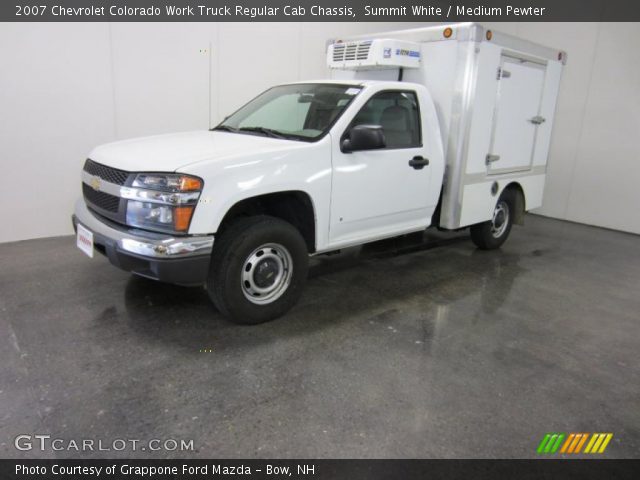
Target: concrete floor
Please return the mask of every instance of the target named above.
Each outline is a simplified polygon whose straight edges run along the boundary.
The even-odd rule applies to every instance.
[[[411,247],[411,241],[384,242],[336,257],[318,259],[301,302],[286,318],[255,327],[239,327],[225,321],[211,306],[203,290],[174,287],[132,277],[108,265],[102,257],[91,260],[76,250],[72,236],[0,245],[0,457],[78,457],[77,452],[17,452],[12,443],[17,434],[47,434],[64,439],[102,438],[109,446],[114,439],[193,439],[195,452],[87,452],[84,457],[418,457],[536,457],[535,450],[545,432],[614,432],[605,457],[640,457],[640,237],[533,216],[527,216],[527,227],[516,227],[502,251],[478,252],[464,235],[429,237],[429,245]]]

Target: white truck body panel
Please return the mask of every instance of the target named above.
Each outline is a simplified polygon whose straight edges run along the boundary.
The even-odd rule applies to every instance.
[[[403,70],[403,80],[425,85],[431,93],[438,115],[446,163],[440,226],[450,230],[490,220],[501,191],[514,181],[523,188],[527,211],[541,205],[554,114],[562,67],[566,53],[493,31],[487,38],[487,31],[478,24],[465,23],[408,30],[339,39],[344,42],[366,39],[391,38],[419,43],[421,47],[421,67]],[[363,79],[391,80],[399,78],[399,70],[346,70],[332,70],[332,79]],[[445,28],[452,28],[452,34],[448,39],[443,36]]]

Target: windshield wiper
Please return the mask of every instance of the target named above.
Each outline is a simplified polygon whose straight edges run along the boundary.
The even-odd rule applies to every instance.
[[[287,137],[280,132],[269,128],[256,126],[252,127],[246,127],[236,128],[226,125],[219,125],[211,130],[225,131],[234,133],[243,132],[255,132],[260,133],[273,138],[286,139]]]
[[[286,139],[286,136],[276,130],[271,129],[263,127],[256,126],[254,127],[242,127],[238,129],[238,131],[257,132],[273,138]]]
[[[237,132],[238,130],[237,128],[231,127],[227,125],[220,125],[210,130],[215,130],[233,132]]]

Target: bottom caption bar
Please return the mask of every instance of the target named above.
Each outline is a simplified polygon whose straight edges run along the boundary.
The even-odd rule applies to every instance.
[[[7,460],[0,460],[0,479],[56,479],[125,479],[129,480],[198,479],[224,477],[260,479],[305,479],[324,480],[421,479],[461,479],[542,478],[546,480],[558,478],[605,479],[635,479],[640,467],[640,460],[596,460],[552,459],[530,460],[317,460],[310,459],[292,460],[81,460],[31,460]]]

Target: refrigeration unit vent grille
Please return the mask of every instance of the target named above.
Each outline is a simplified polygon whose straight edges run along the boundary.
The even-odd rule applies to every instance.
[[[359,60],[366,60],[368,57],[371,45],[371,41],[364,41],[366,42],[350,43],[340,43],[334,45],[332,57],[334,62],[339,62]]]

